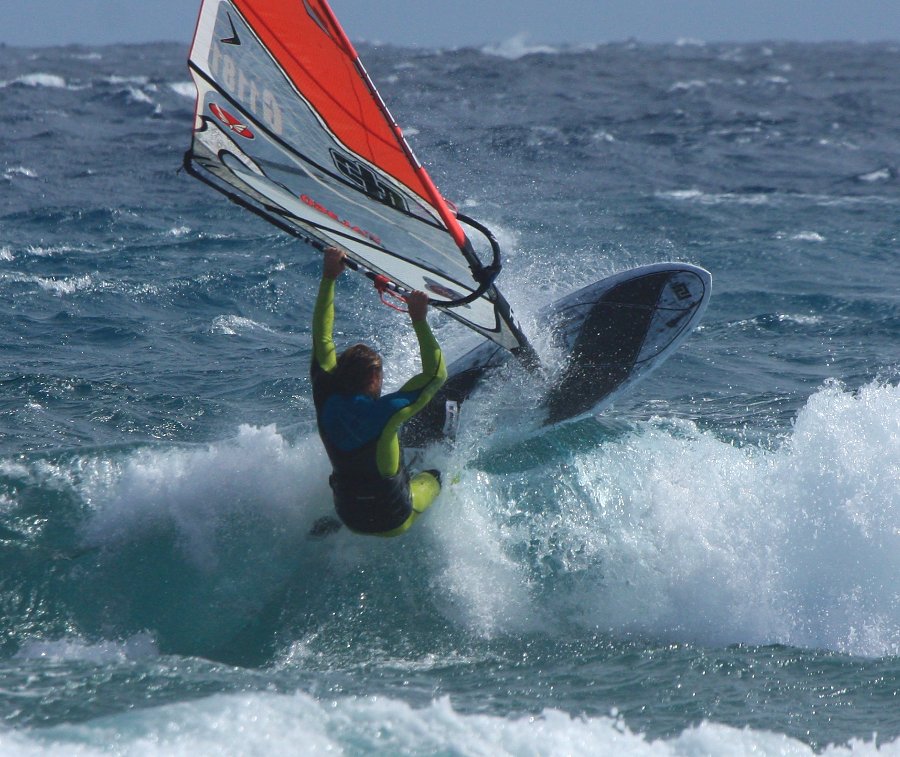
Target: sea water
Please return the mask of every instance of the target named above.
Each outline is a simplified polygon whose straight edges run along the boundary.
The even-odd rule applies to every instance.
[[[670,361],[604,415],[538,434],[520,418],[541,387],[511,366],[465,405],[457,443],[425,454],[444,473],[445,489],[433,509],[401,540],[376,540],[343,533],[315,542],[305,536],[313,521],[331,511],[327,462],[316,435],[309,383],[310,321],[320,257],[178,171],[191,133],[194,94],[181,45],[4,49],[0,58],[0,355],[0,751],[4,754],[382,754],[513,755],[898,754],[900,748],[900,47],[889,44],[613,44],[577,49],[534,48],[514,40],[484,49],[434,50],[360,46],[370,72],[445,196],[496,230],[506,253],[499,284],[551,371],[559,359],[535,322],[541,307],[574,289],[625,268],[666,260],[695,262],[713,273],[713,297],[702,324]],[[347,273],[338,284],[337,340],[371,342],[384,353],[390,387],[417,371],[415,343],[405,317],[380,306],[369,284]],[[451,360],[474,343],[457,324],[435,312],[430,321]]]

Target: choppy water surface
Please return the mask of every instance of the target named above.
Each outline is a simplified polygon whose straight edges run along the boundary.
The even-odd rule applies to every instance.
[[[900,49],[889,45],[619,45],[537,52],[509,43],[485,50],[434,51],[360,47],[371,72],[444,194],[497,230],[507,253],[500,285],[527,329],[540,307],[580,285],[625,268],[668,259],[695,262],[714,273],[714,295],[703,324],[673,359],[606,415],[534,436],[516,421],[523,376],[506,375],[467,405],[457,446],[428,453],[451,482],[428,517],[403,539],[386,542],[343,534],[313,543],[304,534],[330,508],[326,462],[315,433],[308,380],[309,322],[320,267],[317,256],[178,172],[191,128],[193,95],[180,45],[3,50],[0,81],[5,128],[0,147],[0,609],[0,751],[10,754],[150,754],[334,750],[348,754],[568,754],[896,753],[900,736],[900,295],[898,258]],[[372,341],[386,356],[389,384],[415,370],[414,341],[402,318],[380,306],[364,282],[349,277],[340,282],[339,339]],[[435,330],[451,359],[472,344],[457,324],[433,316]]]

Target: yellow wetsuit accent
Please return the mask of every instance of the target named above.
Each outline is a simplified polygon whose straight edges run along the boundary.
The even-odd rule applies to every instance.
[[[314,358],[320,368],[329,373],[333,373],[337,364],[337,355],[333,337],[334,315],[334,297],[336,280],[324,277],[321,279],[313,316],[313,336]]]
[[[394,537],[405,533],[422,513],[427,510],[437,497],[441,489],[441,484],[433,474],[424,471],[417,474],[410,479],[410,488],[413,506],[413,511],[402,525],[387,532],[379,532],[374,535],[384,537]]]
[[[422,371],[404,384],[398,393],[419,392],[417,399],[391,416],[379,437],[376,458],[379,471],[385,477],[394,475],[399,471],[402,457],[398,434],[400,426],[427,405],[446,380],[447,372],[441,350],[426,321],[422,320],[413,324],[417,338],[422,362]]]

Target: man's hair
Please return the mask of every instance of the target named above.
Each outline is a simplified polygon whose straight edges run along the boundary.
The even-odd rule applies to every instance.
[[[333,374],[335,387],[340,393],[355,394],[365,392],[370,384],[373,374],[382,370],[382,360],[380,355],[373,349],[367,345],[359,343],[347,348],[338,356],[336,369]]]

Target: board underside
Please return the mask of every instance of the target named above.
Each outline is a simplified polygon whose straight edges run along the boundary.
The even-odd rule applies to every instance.
[[[555,376],[542,401],[543,425],[550,426],[601,412],[670,356],[699,322],[710,295],[711,275],[703,269],[686,264],[661,263],[625,271],[594,283],[554,303],[542,315],[540,321],[552,330],[553,337],[568,355],[563,369]],[[403,427],[402,440],[406,447],[422,447],[446,437],[448,408],[461,405],[472,392],[490,377],[493,369],[515,358],[507,351],[486,341],[451,364],[448,380],[430,404]]]

